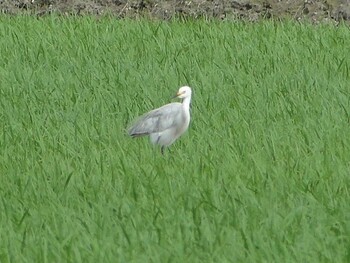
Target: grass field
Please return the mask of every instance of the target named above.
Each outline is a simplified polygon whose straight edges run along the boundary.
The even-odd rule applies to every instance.
[[[208,21],[175,21],[171,22],[51,17],[43,18],[1,16],[0,21],[0,192],[0,262],[350,262],[350,29],[344,25],[337,27],[328,25],[314,26],[289,22],[236,23]],[[126,136],[125,128],[136,116],[168,102],[178,87],[187,84],[193,88],[192,117],[189,131],[167,150],[165,156],[146,139],[132,139]]]

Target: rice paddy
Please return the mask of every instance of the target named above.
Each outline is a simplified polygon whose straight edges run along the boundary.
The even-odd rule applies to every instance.
[[[183,21],[115,20],[111,18],[62,18],[53,16],[40,19],[27,16],[1,16],[0,21],[0,176],[1,180],[0,223],[0,262],[350,262],[350,51],[350,30],[346,25],[332,26],[267,21],[257,23],[206,21]],[[192,87],[191,123],[188,132],[169,148],[164,155],[145,138],[131,139],[126,134],[126,126],[138,115],[172,101],[170,97],[184,84]]]

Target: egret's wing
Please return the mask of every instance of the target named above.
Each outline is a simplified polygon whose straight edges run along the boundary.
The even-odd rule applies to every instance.
[[[131,136],[138,136],[147,135],[151,133],[161,132],[168,129],[180,124],[183,117],[182,112],[182,107],[181,103],[171,103],[164,106],[149,112],[140,117],[128,130],[128,134]]]

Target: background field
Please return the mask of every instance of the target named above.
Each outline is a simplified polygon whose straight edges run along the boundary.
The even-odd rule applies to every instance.
[[[65,16],[70,15],[92,15],[103,16],[107,14],[117,18],[133,18],[146,17],[154,19],[168,20],[177,17],[185,17],[198,18],[202,17],[226,20],[231,20],[258,21],[264,19],[284,19],[286,18],[301,21],[306,20],[313,23],[337,23],[344,21],[350,24],[350,4],[349,0],[270,0],[193,0],[189,1],[181,0],[0,0],[0,12],[8,14],[30,14],[42,16],[54,13]]]
[[[158,22],[84,18],[66,18],[48,17],[38,20],[31,17],[0,17],[0,174],[1,178],[0,225],[0,262],[350,262],[350,126],[350,75],[350,30],[345,25],[312,27],[306,24],[263,22],[257,24],[196,21]],[[145,139],[132,140],[125,135],[125,127],[137,115],[168,102],[178,87],[185,84],[193,86],[192,120],[189,131],[167,151],[165,157]]]

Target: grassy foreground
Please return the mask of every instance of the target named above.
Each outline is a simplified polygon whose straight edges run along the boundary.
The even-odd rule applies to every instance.
[[[65,19],[50,17],[38,20],[31,17],[0,17],[0,193],[0,262],[350,262],[350,30],[345,26],[338,27],[266,22],[255,24],[198,21],[178,22],[159,22],[85,18]],[[178,87],[186,84],[193,88],[192,119],[189,131],[168,150],[164,156],[145,139],[132,140],[125,135],[125,127],[135,116],[166,103]]]

